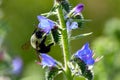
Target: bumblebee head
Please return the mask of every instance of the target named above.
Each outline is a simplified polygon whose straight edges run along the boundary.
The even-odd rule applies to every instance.
[[[43,39],[44,34],[45,35],[42,31],[38,30],[39,31],[36,30],[32,35],[30,39],[31,46],[35,49],[39,49],[37,48],[37,44],[40,44]]]
[[[40,39],[41,38],[42,38],[44,33],[41,31],[36,31],[35,34],[36,38]]]

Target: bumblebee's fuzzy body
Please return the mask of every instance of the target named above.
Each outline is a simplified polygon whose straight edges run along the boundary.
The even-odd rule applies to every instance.
[[[42,33],[44,32],[39,31],[35,31],[31,37],[30,40],[31,46],[35,49],[36,49],[37,52],[42,53],[48,53],[49,52],[51,47],[54,43],[51,43],[47,45],[45,43],[47,36]]]

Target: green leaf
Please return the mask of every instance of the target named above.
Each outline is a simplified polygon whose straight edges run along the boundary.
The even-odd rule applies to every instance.
[[[46,70],[46,80],[54,80],[54,77],[59,73],[59,69],[55,67],[53,67]]]
[[[87,67],[90,67],[83,62],[83,61],[78,58],[74,58],[73,61],[73,62],[77,64],[78,65],[77,69],[78,67],[81,71],[81,76],[85,77],[87,80],[93,80],[93,74],[92,70]]]
[[[65,0],[61,2],[61,4],[64,10],[68,13],[70,11],[70,7],[69,3]]]
[[[92,34],[92,32],[89,33],[81,34],[70,38],[70,40],[72,40],[79,39],[79,38],[87,36]]]
[[[84,76],[89,80],[93,80],[93,74],[91,70],[86,70],[85,74],[82,76]]]
[[[54,5],[50,11],[51,12],[55,12],[58,7],[60,6],[58,5]]]
[[[73,19],[73,23],[74,21],[79,23],[84,22],[88,22],[92,20],[89,19]]]

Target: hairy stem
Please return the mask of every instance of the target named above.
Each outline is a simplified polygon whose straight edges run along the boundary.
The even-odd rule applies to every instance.
[[[65,73],[67,80],[73,80],[70,69],[69,70],[68,63],[70,59],[70,54],[69,47],[70,49],[69,44],[69,43],[67,31],[66,24],[64,18],[63,9],[62,11],[62,6],[59,6],[58,10],[57,8],[58,17],[60,24],[61,29],[62,27],[61,35],[61,39],[63,51],[64,60],[65,72]]]

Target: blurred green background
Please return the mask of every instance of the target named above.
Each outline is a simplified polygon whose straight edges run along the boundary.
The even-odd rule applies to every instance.
[[[92,21],[90,22],[85,23],[84,27],[81,29],[73,31],[73,35],[78,34],[90,32],[93,32],[93,34],[89,36],[72,41],[71,44],[72,53],[74,53],[79,49],[80,49],[85,42],[90,42],[91,46],[96,54],[96,56],[101,56],[103,55],[104,57],[100,62],[96,63],[94,68],[95,80],[119,80],[120,78],[120,63],[119,59],[120,55],[120,49],[119,51],[120,45],[120,0],[74,0],[70,0],[71,5],[74,6],[78,4],[78,3],[82,3],[86,4],[84,9],[83,14],[86,19],[92,19]],[[53,4],[53,0],[4,0],[0,0],[0,20],[5,22],[8,26],[6,29],[7,30],[7,34],[4,42],[4,46],[6,47],[9,54],[14,55],[20,55],[22,58],[24,62],[24,66],[21,79],[19,80],[44,80],[43,78],[44,76],[43,71],[40,66],[35,64],[35,62],[36,58],[34,54],[36,52],[30,47],[29,49],[25,50],[21,48],[25,43],[29,41],[30,38],[33,31],[37,25],[38,23],[37,18],[36,16],[49,11],[51,8]],[[49,54],[57,60],[62,62],[63,58],[61,48],[57,45],[58,46],[53,46],[51,51]],[[56,80],[63,80],[62,78],[62,74],[55,79]],[[78,77],[77,76],[76,80],[85,80]]]

